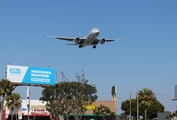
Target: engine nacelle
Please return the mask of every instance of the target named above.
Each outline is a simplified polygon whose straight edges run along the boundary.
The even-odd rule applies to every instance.
[[[100,41],[100,44],[104,44],[106,41],[103,37]]]
[[[81,41],[81,39],[77,37],[74,41],[75,43],[79,44]]]

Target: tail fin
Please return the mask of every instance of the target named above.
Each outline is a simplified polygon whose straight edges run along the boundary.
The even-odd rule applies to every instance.
[[[81,38],[81,35],[79,31],[79,38]]]

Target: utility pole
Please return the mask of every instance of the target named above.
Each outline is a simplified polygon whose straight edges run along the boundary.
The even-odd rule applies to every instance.
[[[1,115],[0,113],[0,120],[2,120],[2,118],[3,114],[2,116],[3,111],[2,98],[1,96],[0,99],[1,97],[0,102],[1,106],[0,111]]]
[[[131,118],[131,91],[130,94],[130,119],[128,120],[131,120],[132,116]]]
[[[136,95],[137,99],[137,120],[139,120],[139,107],[138,103],[139,105],[138,100],[138,86],[136,86],[136,91],[137,91]]]

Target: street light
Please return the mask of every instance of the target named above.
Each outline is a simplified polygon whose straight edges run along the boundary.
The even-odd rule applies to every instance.
[[[139,120],[139,110],[138,99],[138,88],[137,90],[138,86],[136,86],[136,90],[137,92],[136,92],[137,104],[137,120]]]
[[[2,106],[2,100],[0,98],[0,114],[1,112],[0,116],[0,120],[2,120],[2,116],[3,110],[2,111],[3,107],[2,108],[3,104]]]
[[[130,120],[131,120],[131,91],[130,93]]]

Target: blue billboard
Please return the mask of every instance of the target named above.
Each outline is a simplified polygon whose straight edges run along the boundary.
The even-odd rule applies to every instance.
[[[37,85],[54,85],[55,83],[55,70],[51,68],[41,68],[25,66],[19,66],[11,65],[7,65],[7,79],[14,83],[24,84]]]

